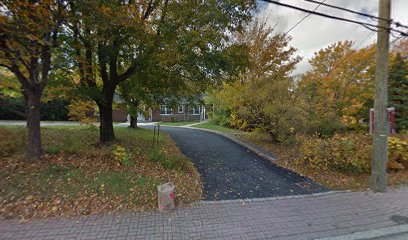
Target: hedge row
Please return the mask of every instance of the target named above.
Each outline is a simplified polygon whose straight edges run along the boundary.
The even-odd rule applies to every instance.
[[[68,111],[67,107],[70,101],[59,99],[57,99],[41,104],[41,120],[55,121],[59,120],[60,121],[68,121]],[[11,110],[11,108],[19,111],[23,113],[25,112],[25,103],[24,99],[20,98],[11,98],[9,99],[2,99],[3,103],[6,103],[0,105],[0,120],[26,120],[23,116],[17,114]]]

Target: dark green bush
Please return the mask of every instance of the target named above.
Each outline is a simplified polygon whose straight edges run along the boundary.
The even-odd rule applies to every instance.
[[[69,101],[61,99],[56,99],[45,103],[41,103],[41,120],[56,121],[68,121],[68,112],[67,108]],[[0,120],[25,120],[24,117],[12,111],[11,108],[23,113],[25,112],[25,100],[22,98],[10,98],[6,99],[2,99],[6,106],[0,106]]]
[[[22,113],[25,113],[25,104],[24,99],[20,98],[9,98],[7,99],[1,99],[1,101],[5,103],[1,105],[0,106],[0,119],[3,120],[23,120],[26,119],[22,116],[12,111],[11,108]]]
[[[66,100],[56,99],[57,100],[53,100],[46,103],[42,103],[41,106],[41,118],[42,120],[55,121],[67,121],[68,119],[68,111],[67,107],[69,103],[70,102]]]

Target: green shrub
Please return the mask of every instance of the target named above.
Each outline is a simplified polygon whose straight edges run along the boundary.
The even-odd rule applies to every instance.
[[[151,148],[149,152],[149,157],[151,161],[156,162],[160,162],[165,160],[165,156],[162,154],[159,148]]]
[[[187,158],[179,156],[172,156],[168,154],[163,153],[160,148],[152,148],[149,153],[151,161],[156,162],[160,164],[167,169],[170,169],[180,171],[188,172],[191,168],[191,163]]]
[[[165,168],[180,171],[188,171],[190,164],[189,160],[187,158],[179,157],[173,157],[169,158],[164,159],[164,161],[161,161],[161,163]]]
[[[57,146],[49,146],[45,148],[45,152],[51,154],[58,154],[61,150],[61,148]]]
[[[212,113],[208,113],[210,120],[211,123],[223,126],[230,126],[230,124],[229,123],[231,114],[229,110],[222,109],[220,108],[215,109],[217,110],[210,112]]]
[[[60,99],[55,99],[45,103],[41,103],[41,120],[58,121],[67,121],[68,119],[68,111],[67,107],[69,103],[69,101]]]
[[[331,137],[336,133],[340,133],[344,131],[345,129],[344,125],[339,121],[339,119],[333,116],[311,116],[311,120],[310,118],[307,122],[306,120],[304,131],[308,134],[313,134],[318,133],[320,136]]]
[[[16,114],[15,112],[9,110],[12,109],[17,110],[24,114],[25,110],[25,102],[23,98],[6,98],[1,100],[5,102],[5,104],[0,105],[0,119],[5,120],[25,120],[24,116]]]
[[[125,147],[118,145],[114,145],[113,148],[113,152],[114,158],[117,164],[117,165],[121,165],[128,166],[130,165],[130,154],[127,152]]]
[[[371,137],[368,135],[362,135],[352,134],[345,136],[335,134],[331,141],[333,146],[332,151],[333,161],[332,166],[337,169],[341,171],[347,172],[366,173],[370,172],[371,166],[371,154],[372,150],[371,141]]]

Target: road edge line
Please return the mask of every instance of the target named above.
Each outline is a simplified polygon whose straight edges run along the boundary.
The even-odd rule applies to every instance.
[[[202,200],[197,203],[197,204],[204,205],[219,204],[226,203],[241,203],[245,204],[246,203],[257,202],[261,202],[278,200],[282,200],[293,199],[302,198],[315,197],[328,195],[342,193],[348,193],[353,192],[350,190],[343,190],[339,191],[331,191],[323,192],[308,194],[297,195],[279,196],[273,197],[259,198],[243,199],[223,200],[212,200],[206,201],[208,200]]]

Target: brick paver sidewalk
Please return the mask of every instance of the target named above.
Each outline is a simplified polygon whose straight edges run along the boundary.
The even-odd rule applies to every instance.
[[[406,226],[408,217],[408,187],[389,190],[386,194],[374,194],[370,192],[357,193],[349,192],[319,194],[299,197],[288,197],[239,201],[203,202],[190,207],[176,210],[169,214],[163,214],[156,212],[130,213],[114,215],[97,215],[77,218],[36,220],[25,223],[19,223],[13,220],[0,221],[0,239],[310,239],[323,238],[363,231],[398,226]]]

